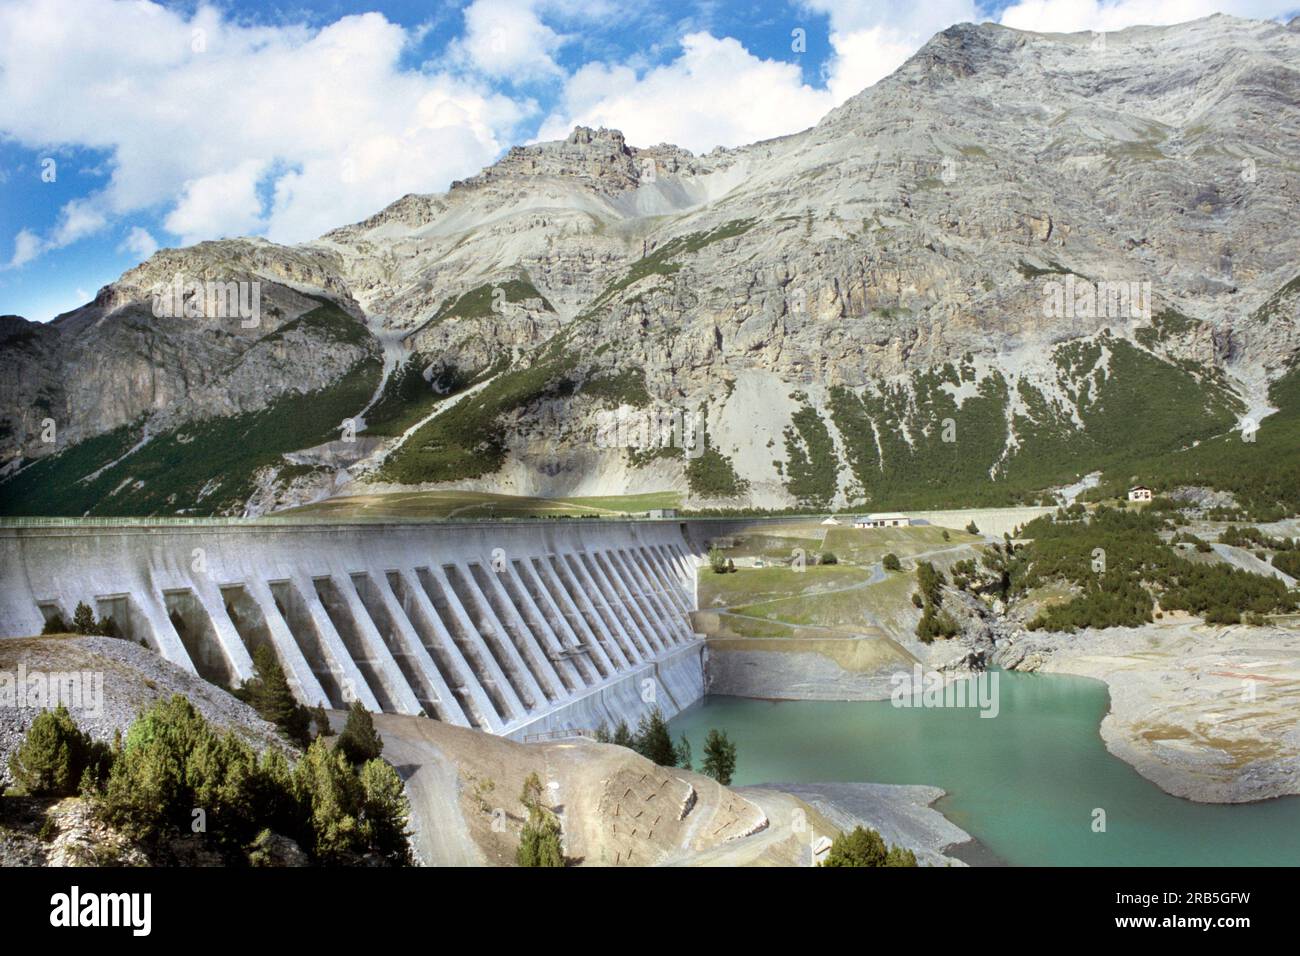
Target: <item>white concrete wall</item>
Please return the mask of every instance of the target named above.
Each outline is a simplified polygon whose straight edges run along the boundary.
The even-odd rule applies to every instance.
[[[702,646],[686,616],[695,606],[692,547],[677,521],[582,521],[360,524],[279,521],[272,522],[182,521],[18,523],[0,526],[0,638],[40,633],[43,604],[55,604],[68,622],[78,602],[128,601],[133,632],[167,659],[194,672],[196,664],[168,616],[168,604],[183,609],[186,637],[207,674],[250,675],[252,643],[228,612],[220,589],[241,586],[264,618],[265,633],[302,701],[336,706],[356,698],[372,709],[428,716],[511,736],[561,729],[587,729],[635,720],[656,704],[671,716],[703,695]],[[399,583],[402,600],[393,591],[390,572]]]

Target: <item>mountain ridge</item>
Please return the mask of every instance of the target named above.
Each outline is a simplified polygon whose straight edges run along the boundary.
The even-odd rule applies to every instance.
[[[0,377],[0,430],[8,472],[25,471],[52,449],[36,437],[47,417],[58,423],[57,451],[138,424],[137,442],[219,416],[263,414],[279,401],[332,389],[363,362],[379,363],[376,404],[347,448],[320,432],[326,451],[284,448],[286,466],[262,465],[256,499],[223,499],[217,510],[248,514],[349,489],[449,487],[548,495],[680,489],[693,506],[823,507],[956,500],[997,482],[1010,497],[1032,498],[1106,460],[1126,480],[1144,459],[1227,434],[1273,408],[1269,390],[1291,372],[1297,349],[1297,142],[1297,27],[1217,16],[1172,27],[1136,28],[1103,35],[1025,33],[991,25],[958,24],[936,35],[897,71],[799,133],[697,156],[672,146],[630,147],[618,131],[577,128],[564,140],[519,147],[442,194],[404,196],[369,218],[292,247],[241,238],[158,252],[48,331],[0,327],[9,375]],[[263,324],[251,331],[229,323],[158,318],[144,311],[149,287],[178,271],[198,279],[262,282]],[[707,450],[603,448],[597,425],[620,405],[633,418],[661,410],[706,421]],[[1047,285],[1148,283],[1149,315],[1047,315]],[[299,350],[262,341],[332,300],[369,339],[340,344],[303,329]],[[1143,402],[1112,370],[1158,382],[1163,432],[1153,445],[1133,417]],[[407,432],[437,409],[437,390],[414,387],[418,377],[449,392],[478,383],[490,421],[472,403]],[[58,506],[57,495],[23,501],[10,481],[7,510]],[[1087,437],[1090,430],[1143,451],[1125,457]],[[132,509],[131,494],[119,490],[95,507]],[[178,496],[176,511],[212,507]],[[123,397],[103,402],[116,381],[127,383]]]

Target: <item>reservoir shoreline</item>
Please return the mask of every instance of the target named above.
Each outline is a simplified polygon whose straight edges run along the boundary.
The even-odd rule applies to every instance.
[[[982,721],[974,711],[893,708],[888,701],[773,701],[711,695],[671,721],[673,736],[684,732],[695,747],[709,727],[724,729],[739,748],[736,785],[780,790],[804,799],[831,819],[839,812],[885,833],[890,811],[869,805],[872,785],[932,791],[926,809],[969,837],[971,841],[915,841],[959,865],[1295,865],[1300,859],[1300,799],[1212,803],[1171,793],[1117,754],[1101,728],[1114,710],[1109,682],[1092,676],[1044,671],[1037,673],[1004,672],[1002,716]],[[1185,839],[1190,831],[1206,835],[1195,841]]]

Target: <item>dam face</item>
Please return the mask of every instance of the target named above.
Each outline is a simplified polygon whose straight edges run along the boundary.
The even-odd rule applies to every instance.
[[[514,738],[635,721],[655,705],[669,717],[704,695],[703,640],[692,632],[698,538],[676,521],[579,520],[380,524],[184,519],[18,520],[0,526],[0,638],[36,635],[56,613],[69,623],[79,602],[112,619],[122,636],[148,645],[167,660],[230,689],[253,676],[252,654],[265,645],[273,650],[300,702],[339,709],[358,699],[368,710],[419,715]]]

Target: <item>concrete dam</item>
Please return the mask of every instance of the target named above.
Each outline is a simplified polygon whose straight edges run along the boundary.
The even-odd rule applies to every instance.
[[[697,608],[695,573],[702,546],[684,522],[635,520],[534,520],[515,522],[330,523],[283,519],[19,519],[0,525],[0,637],[36,635],[56,615],[69,623],[80,601],[111,620],[124,638],[148,645],[166,660],[230,689],[253,676],[252,653],[271,646],[302,703],[341,709],[356,699],[371,711],[419,715],[518,739],[538,734],[632,723],[656,704],[670,717],[704,693],[704,642],[691,628],[690,613]]]

